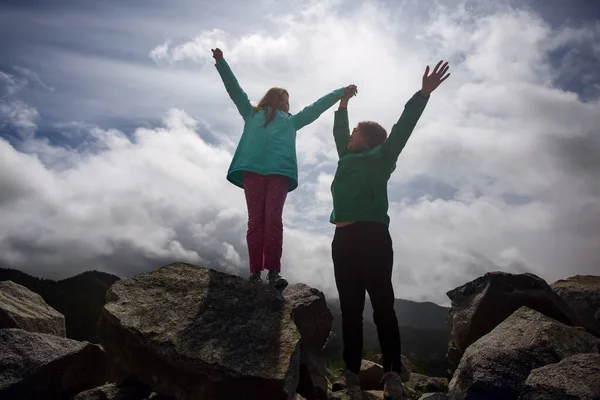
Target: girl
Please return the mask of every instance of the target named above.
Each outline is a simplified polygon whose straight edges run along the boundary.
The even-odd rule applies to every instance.
[[[217,69],[228,93],[245,122],[242,136],[236,150],[227,174],[227,179],[232,183],[244,189],[248,211],[248,222],[247,241],[250,265],[250,281],[262,282],[261,270],[268,269],[268,282],[280,290],[287,286],[287,281],[280,275],[283,234],[282,213],[287,193],[298,187],[298,177],[295,142],[297,131],[316,120],[321,114],[336,103],[346,93],[351,93],[357,89],[353,85],[335,90],[294,115],[289,113],[289,95],[285,89],[275,87],[270,89],[255,107],[251,105],[247,96],[240,86],[224,58],[221,49],[212,50]]]
[[[401,377],[401,345],[398,323],[394,308],[394,293],[392,283],[393,249],[389,229],[387,183],[395,167],[396,161],[424,110],[430,95],[449,75],[445,75],[449,67],[440,61],[430,76],[428,65],[422,80],[422,89],[409,100],[398,122],[394,125],[388,139],[385,129],[375,122],[361,122],[355,127],[350,136],[347,107],[351,94],[344,96],[335,115],[333,131],[337,149],[340,158],[331,189],[333,197],[333,210],[330,221],[336,225],[332,246],[332,254],[336,284],[338,290],[342,315],[343,357],[346,367],[340,378],[333,386],[333,390],[360,386],[358,376],[361,366],[363,339],[362,317],[365,299],[365,291],[369,293],[374,312],[374,317],[383,358],[385,399],[402,399],[403,387]]]

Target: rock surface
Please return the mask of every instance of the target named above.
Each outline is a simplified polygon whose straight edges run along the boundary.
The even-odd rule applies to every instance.
[[[107,383],[107,384],[77,394],[70,400],[145,400],[149,399],[152,393],[149,387],[140,384],[118,386],[113,383]],[[157,395],[153,397],[157,400]]]
[[[402,368],[401,369],[401,377],[403,382],[408,382],[411,374],[415,370],[414,366],[410,360],[405,356],[401,355]],[[382,365],[383,361],[382,354],[377,354],[368,359],[368,360],[380,365]]]
[[[283,295],[290,309],[291,316],[296,325],[301,336],[301,343],[306,346],[320,351],[324,346],[330,335],[333,318],[332,314],[327,306],[323,292],[301,283],[290,285],[283,291]]]
[[[56,399],[75,394],[87,389],[101,385],[106,382],[106,359],[103,351],[99,346],[85,342],[81,342],[49,334],[36,333],[18,329],[0,329],[0,399]]]
[[[23,286],[11,281],[2,281],[0,284],[0,328],[15,328],[22,329],[27,331],[51,334],[62,337],[66,337],[65,319],[63,315],[48,305],[39,294],[35,293]]]
[[[448,379],[440,377],[431,377],[416,373],[412,373],[408,382],[407,386],[412,389],[419,392],[439,392],[446,393],[448,389]]]
[[[329,400],[383,400],[383,391],[372,391],[350,390],[344,390],[342,391],[333,392],[329,397]]]
[[[330,373],[325,366],[325,361],[321,354],[314,349],[301,348],[300,373],[297,392],[308,400],[326,400],[330,385],[327,378]]]
[[[506,400],[517,399],[525,381],[533,369],[557,362],[564,358],[580,353],[598,353],[600,349],[600,340],[581,328],[570,327],[523,306],[490,332],[471,345],[464,354],[458,367],[449,385],[449,398],[453,400],[472,399]]]
[[[585,276],[579,275],[564,280],[560,280],[551,285],[552,289],[575,311],[585,327],[598,337],[600,337],[600,276]]]
[[[547,365],[533,370],[530,374],[526,381],[519,400],[545,400],[564,399],[595,400],[600,399],[600,354],[580,354],[562,359],[559,363]]]
[[[186,263],[174,263],[145,274],[137,275],[117,282],[108,290],[99,326],[99,338],[107,353],[117,383],[132,377],[156,391],[179,400],[196,399],[295,399],[298,381],[300,334],[289,315],[284,298],[275,290],[267,285],[253,284],[238,277]]]
[[[525,306],[568,325],[579,325],[579,321],[572,310],[561,297],[556,294],[544,280],[530,273],[520,274],[512,274],[500,272],[491,272],[446,293],[452,302],[449,318],[453,343],[456,348],[448,352],[450,364],[456,365],[465,350],[477,340],[488,333],[520,307]]]
[[[448,396],[446,394],[442,393],[425,393],[427,394],[423,394],[419,399],[420,400],[447,400],[448,398]]]
[[[361,367],[359,375],[360,385],[363,390],[383,390],[383,385],[381,382],[383,375],[384,371],[382,366],[378,364],[368,360],[362,360]]]

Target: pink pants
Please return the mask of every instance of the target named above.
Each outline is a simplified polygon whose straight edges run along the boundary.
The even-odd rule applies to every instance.
[[[250,172],[243,172],[244,189],[248,211],[248,219],[247,244],[249,253],[250,273],[259,272],[265,269],[277,271],[281,271],[281,261],[283,238],[283,232],[282,213],[288,190],[289,178],[279,175],[262,175]]]

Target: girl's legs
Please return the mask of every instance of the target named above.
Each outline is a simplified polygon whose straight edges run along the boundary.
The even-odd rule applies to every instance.
[[[250,273],[260,273],[263,269],[264,230],[266,189],[267,189],[265,176],[250,172],[243,172],[244,189],[248,212],[248,229],[246,237],[249,255],[250,269]]]
[[[281,268],[281,260],[283,240],[283,230],[282,213],[288,191],[289,178],[279,175],[269,175],[264,178],[266,178],[266,189],[264,219],[264,236],[263,240],[264,246],[264,265],[266,269],[275,272],[280,272]]]

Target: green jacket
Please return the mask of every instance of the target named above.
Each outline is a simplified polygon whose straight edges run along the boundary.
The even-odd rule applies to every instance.
[[[216,63],[216,67],[222,79],[227,91],[245,122],[244,129],[227,174],[227,180],[243,189],[243,183],[242,172],[247,171],[265,175],[277,174],[287,176],[289,180],[288,192],[294,190],[298,185],[298,170],[296,154],[296,132],[305,126],[313,122],[325,111],[334,105],[344,94],[344,88],[336,89],[294,115],[280,111],[277,112],[275,118],[264,128],[265,114],[263,110],[255,111],[246,94],[239,85],[234,75],[226,61],[222,59]]]
[[[387,183],[393,171],[398,157],[408,140],[428,101],[417,92],[406,104],[404,111],[385,142],[374,148],[352,153],[347,151],[348,138],[350,133],[347,110],[336,110],[333,131],[339,158],[338,165],[331,188],[333,199],[333,211],[330,218],[330,223],[343,222],[357,222],[361,221],[382,222],[389,227]]]

